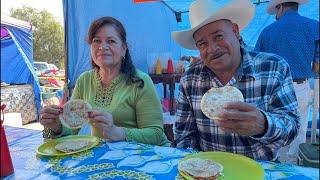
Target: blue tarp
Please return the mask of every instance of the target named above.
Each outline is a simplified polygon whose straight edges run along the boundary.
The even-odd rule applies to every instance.
[[[97,0],[93,1],[89,0],[63,0],[63,4],[65,24],[67,40],[67,71],[69,83],[68,86],[71,90],[75,84],[76,80],[81,73],[91,68],[91,63],[88,44],[87,46],[86,38],[89,25],[94,19],[103,16],[111,16],[120,20],[124,25],[126,29],[130,52],[132,56],[135,66],[145,72],[147,72],[147,63],[150,53],[171,52],[173,60],[177,60],[184,55],[189,55],[198,56],[198,51],[193,51],[185,49],[176,44],[171,37],[171,31],[186,29],[190,27],[188,12],[189,5],[195,0],[163,0],[163,2],[133,3],[133,0]],[[254,47],[260,33],[265,27],[275,21],[275,16],[267,14],[266,9],[267,5],[266,1],[252,0],[256,7],[255,15],[250,24],[240,33],[247,45]],[[319,21],[319,0],[309,0],[309,2],[299,7],[299,14]],[[155,85],[161,99],[163,90],[161,85]],[[176,16],[174,12],[181,12],[181,22],[177,22]],[[176,84],[175,91],[176,96],[178,92],[178,84]],[[309,121],[311,121],[311,117],[308,117]]]
[[[172,52],[174,60],[180,57],[180,47],[171,38],[171,31],[177,28],[177,23],[174,15],[166,6],[159,2],[143,3],[135,3],[131,0],[123,0],[119,1],[109,0],[95,0],[94,2],[90,0],[82,0],[72,1],[64,0],[64,15],[66,23],[65,27],[67,31],[67,53],[68,57],[67,64],[68,70],[67,68],[69,82],[68,86],[72,88],[74,85],[77,78],[82,72],[91,68],[91,64],[89,48],[86,41],[88,29],[91,22],[98,17],[107,16],[111,16],[116,18],[122,22],[126,29],[130,52],[135,66],[143,71],[147,72],[147,58],[148,54],[160,52]]]
[[[275,16],[267,14],[266,10],[268,2],[260,0],[261,3],[258,4],[259,0],[251,0],[255,5],[256,8],[255,15],[252,20],[248,25],[241,33],[241,35],[248,46],[254,47],[257,40],[262,30],[267,26],[275,21]],[[305,4],[299,6],[299,13],[304,16],[309,18],[314,19],[319,21],[319,0],[309,0],[309,2]],[[187,11],[189,6],[193,0],[185,0],[181,1],[171,0],[165,0],[166,3],[171,6],[177,11]],[[188,13],[183,13],[182,18],[182,22],[178,24],[178,29],[186,29],[190,27]],[[181,48],[181,54],[188,55],[198,55],[198,51],[193,51]]]
[[[8,84],[32,84],[33,86],[35,97],[36,106],[39,113],[41,104],[40,93],[40,86],[36,75],[35,74],[33,66],[33,51],[32,30],[31,25],[29,26],[21,25],[20,21],[9,17],[5,17],[1,16],[1,25],[2,31],[6,31],[10,34],[5,38],[1,38],[1,82],[4,82]]]
[[[171,36],[171,31],[183,29],[190,27],[188,17],[188,8],[193,0],[163,0],[167,5],[161,2],[133,3],[133,0],[123,0],[119,1],[111,0],[81,0],[73,1],[63,0],[64,16],[66,22],[65,27],[67,31],[67,68],[69,83],[69,88],[73,87],[77,78],[82,72],[91,68],[89,50],[86,40],[87,31],[90,23],[95,19],[102,16],[112,16],[120,20],[124,25],[127,31],[129,46],[134,64],[140,69],[147,72],[147,61],[149,53],[160,52],[171,52],[173,59],[177,60],[184,55],[198,55],[198,51],[192,51],[182,48],[174,42]],[[263,28],[275,21],[275,17],[266,13],[266,7],[267,3],[256,4],[256,14],[252,21],[244,30],[241,34],[248,45],[253,47],[259,35]],[[319,20],[319,0],[310,0],[307,4],[301,5],[299,10],[300,14],[314,19]],[[181,15],[182,21],[177,23],[176,17],[173,11],[180,12],[186,12]],[[252,0],[253,3],[257,3],[259,0]]]

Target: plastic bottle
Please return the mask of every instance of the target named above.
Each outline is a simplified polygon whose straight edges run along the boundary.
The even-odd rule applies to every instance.
[[[11,175],[14,171],[12,162],[11,158],[7,141],[4,128],[2,125],[2,119],[1,121],[1,155],[1,177],[3,177]]]
[[[167,73],[169,74],[173,74],[174,72],[173,63],[171,59],[169,57],[167,67]]]
[[[157,75],[162,74],[162,68],[161,64],[160,59],[157,59],[156,66],[156,73]]]

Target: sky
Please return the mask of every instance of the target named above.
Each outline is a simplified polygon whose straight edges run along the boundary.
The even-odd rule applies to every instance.
[[[23,5],[32,7],[38,9],[39,11],[44,10],[45,10],[49,12],[63,25],[63,15],[62,0],[1,0],[1,14],[8,15],[9,15],[9,12],[10,8],[21,8]]]

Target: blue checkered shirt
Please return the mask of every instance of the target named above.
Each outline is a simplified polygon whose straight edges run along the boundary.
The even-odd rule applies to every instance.
[[[243,136],[233,133],[226,133],[219,128],[214,121],[206,117],[201,110],[200,106],[201,98],[210,88],[223,86],[212,71],[200,61],[193,65],[181,78],[179,92],[175,128],[175,139],[174,144],[179,148],[193,148],[202,151],[222,151],[231,152],[244,155],[254,159],[265,160],[276,160],[279,148],[290,143],[295,137],[300,126],[299,117],[297,110],[298,106],[293,86],[292,78],[290,72],[287,62],[279,56],[269,53],[247,52],[242,47],[241,49],[243,56],[241,64],[235,76],[229,81],[229,85],[237,87],[241,91],[245,98],[245,102],[253,104],[265,115],[268,124],[268,128],[265,134],[261,137],[247,136]]]

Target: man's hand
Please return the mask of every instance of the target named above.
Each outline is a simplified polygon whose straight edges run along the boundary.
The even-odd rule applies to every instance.
[[[235,102],[233,103],[229,103],[224,106],[224,111],[219,114],[219,117],[224,120],[219,120],[215,121],[218,126],[223,130],[226,132],[232,133],[236,133],[240,135],[245,136],[263,135],[266,131],[268,127],[267,126],[267,121],[262,113],[254,106],[247,103],[239,102]]]

